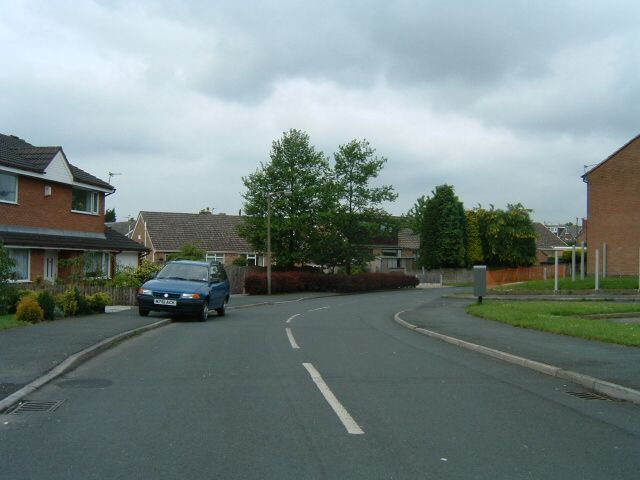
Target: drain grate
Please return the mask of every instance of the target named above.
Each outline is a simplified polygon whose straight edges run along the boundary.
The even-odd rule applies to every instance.
[[[576,392],[568,391],[564,393],[583,399],[588,400],[599,400],[603,401],[622,402],[623,400],[616,399],[602,395],[592,392]]]
[[[8,413],[11,414],[36,413],[41,413],[52,412],[56,410],[64,401],[41,402],[31,401],[27,400],[22,402],[21,402],[14,408]]]

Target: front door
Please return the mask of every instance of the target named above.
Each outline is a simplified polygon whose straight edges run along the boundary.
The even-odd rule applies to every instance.
[[[58,252],[56,251],[46,250],[44,258],[44,280],[52,283],[56,281],[57,275]]]

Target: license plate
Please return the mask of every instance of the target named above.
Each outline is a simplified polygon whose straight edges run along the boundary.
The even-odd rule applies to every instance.
[[[176,306],[177,303],[176,300],[168,299],[154,299],[154,304],[163,305]]]

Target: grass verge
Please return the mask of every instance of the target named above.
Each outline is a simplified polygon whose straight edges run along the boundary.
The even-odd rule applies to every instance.
[[[534,292],[554,290],[554,279],[548,280],[538,280],[512,284],[495,287],[491,291],[497,293],[502,293],[509,292],[520,293],[528,291]],[[599,285],[600,289],[607,290],[638,290],[639,283],[637,275],[633,277],[611,277],[600,279]],[[570,291],[593,290],[595,287],[595,277],[588,277],[582,280],[578,279],[574,282],[570,277],[559,279],[559,287],[560,291]]]
[[[629,346],[640,347],[640,324],[620,324],[608,320],[587,318],[588,315],[638,312],[640,318],[640,304],[632,304],[594,301],[582,302],[530,301],[525,302],[493,300],[478,304],[469,305],[466,309],[468,313],[483,318],[497,321],[520,327],[538,330],[587,339],[619,344]]]
[[[15,319],[15,315],[11,314],[6,315],[0,315],[0,331],[12,328],[29,325],[27,322],[19,321]]]

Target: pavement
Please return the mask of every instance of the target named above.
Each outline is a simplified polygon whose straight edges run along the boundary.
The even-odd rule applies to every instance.
[[[640,403],[640,349],[597,342],[519,328],[469,316],[464,310],[470,299],[448,298],[443,297],[416,310],[400,312],[394,317],[398,323],[416,332],[513,363],[577,383],[591,390],[619,399]],[[172,320],[156,313],[144,318],[139,316],[135,307],[108,307],[108,314],[63,319],[0,332],[0,412],[5,411],[41,386],[70,370],[104,350],[132,336],[169,324]],[[268,296],[233,295],[227,309],[251,308],[278,303],[295,302],[332,295],[326,294],[305,293]]]

